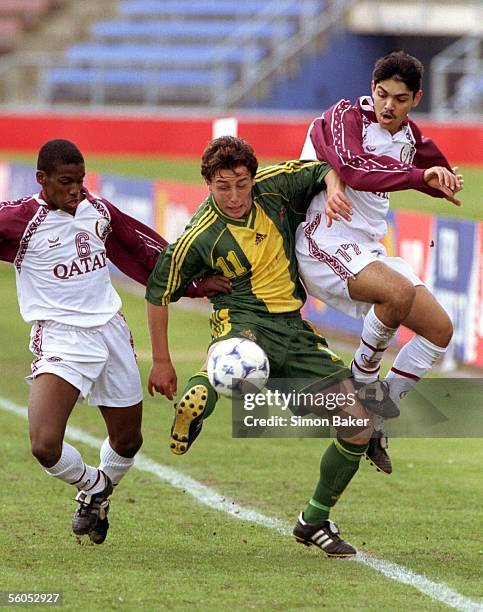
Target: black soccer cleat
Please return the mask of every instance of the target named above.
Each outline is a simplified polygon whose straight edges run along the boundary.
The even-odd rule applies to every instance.
[[[170,436],[170,448],[173,453],[178,455],[185,454],[189,449],[201,431],[203,422],[203,416],[208,398],[208,389],[203,385],[194,385],[175,406],[175,413]]]
[[[396,418],[401,414],[398,406],[391,398],[389,394],[389,386],[386,380],[377,380],[371,383],[365,384],[354,380],[354,386],[356,390],[356,395],[364,407],[372,413],[384,418]]]
[[[72,521],[72,530],[77,535],[82,535],[89,534],[90,539],[97,543],[102,543],[107,535],[108,524],[107,519],[107,514],[109,510],[109,497],[112,493],[113,487],[111,479],[102,471],[106,481],[106,485],[103,491],[90,495],[84,491],[80,490],[75,499],[80,504],[74,513]],[[99,535],[94,535],[91,538],[91,533],[97,530],[99,524]],[[103,531],[105,531],[102,539],[101,536]],[[102,525],[103,520],[107,525]]]
[[[103,517],[102,519],[100,514],[97,524],[94,529],[88,532],[89,538],[93,543],[97,544],[101,544],[105,541],[109,527],[109,522],[107,516],[109,509],[109,502],[107,502],[107,507],[102,508]]]
[[[303,514],[301,511],[293,531],[294,536],[298,542],[308,546],[314,545],[318,547],[330,557],[347,557],[356,555],[357,551],[353,546],[340,538],[337,525],[328,519],[320,523],[314,524],[306,523],[303,518]]]
[[[380,430],[375,430],[370,440],[368,448],[366,452],[366,459],[370,461],[378,470],[387,474],[392,474],[392,465],[391,460],[387,452],[388,444],[388,439],[386,433]]]

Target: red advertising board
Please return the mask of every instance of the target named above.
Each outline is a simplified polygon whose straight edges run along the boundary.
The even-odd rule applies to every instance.
[[[207,187],[189,184],[173,181],[162,181],[160,180],[155,182],[155,227],[157,231],[169,241],[174,241],[182,232],[187,223],[196,210],[206,197],[208,193]]]
[[[2,134],[0,149],[32,152],[36,152],[43,143],[53,138],[64,138],[74,141],[84,153],[144,155],[161,155],[199,158],[212,135],[212,124],[216,116],[193,117],[188,115],[145,115],[104,113],[92,113],[86,111],[81,114],[56,112],[42,113],[0,113],[0,130]],[[301,115],[295,118],[283,119],[261,114],[257,117],[238,115],[238,134],[251,143],[260,158],[287,159],[298,158],[313,115]],[[483,125],[476,123],[437,123],[420,121],[419,125],[424,135],[433,139],[453,164],[483,165]]]

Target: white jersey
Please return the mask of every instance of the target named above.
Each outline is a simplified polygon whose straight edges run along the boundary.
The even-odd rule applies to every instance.
[[[379,191],[360,191],[347,186],[345,193],[353,208],[352,221],[348,222],[341,218],[338,222],[333,223],[331,228],[321,228],[322,233],[326,232],[331,236],[350,237],[356,239],[360,242],[372,242],[380,240],[387,233],[387,226],[386,219],[390,206],[389,192]],[[415,154],[415,138],[409,124],[403,125],[400,131],[393,135],[377,123],[362,115],[362,146],[365,153],[376,156],[387,156],[393,158],[397,163],[402,162],[411,164]],[[307,219],[312,220],[318,212],[324,214],[327,196],[325,191],[317,195],[312,201],[307,214]],[[301,159],[317,159],[317,155],[310,136],[314,124],[311,124],[302,152]],[[372,110],[372,106],[366,102],[367,110]]]
[[[160,254],[168,243],[152,229],[122,211],[105,199],[94,195],[82,188],[83,199],[78,205],[74,216],[49,206],[39,193],[14,201],[0,202],[0,260],[12,263],[16,267],[18,297],[21,314],[26,322],[47,321],[83,328],[97,328],[110,320],[120,308],[121,301],[111,282],[107,259],[132,279],[145,286]],[[205,297],[205,279],[189,283],[184,294],[188,297]]]
[[[321,227],[319,232],[332,237],[352,238],[359,243],[375,242],[384,236],[387,230],[386,218],[389,207],[389,192],[401,190],[416,189],[434,197],[442,197],[443,193],[430,187],[424,182],[424,170],[432,166],[442,166],[451,169],[447,160],[430,139],[424,137],[415,123],[408,118],[402,122],[400,129],[394,136],[378,124],[371,97],[363,96],[353,105],[347,100],[340,100],[320,117],[315,119],[310,127],[300,159],[318,159],[328,162],[347,185],[346,194],[353,207],[353,217],[350,223],[343,220],[333,223],[330,229]],[[313,202],[309,212],[309,221],[325,210],[325,192]]]
[[[20,242],[20,247],[13,263],[16,270],[18,300],[22,317],[28,322],[47,320],[82,328],[101,326],[111,319],[121,307],[121,299],[112,285],[107,264],[105,240],[110,227],[110,215],[107,207],[97,200],[95,205],[86,199],[79,203],[74,216],[60,210],[50,209],[37,193],[29,200],[37,202],[38,207],[27,224]]]

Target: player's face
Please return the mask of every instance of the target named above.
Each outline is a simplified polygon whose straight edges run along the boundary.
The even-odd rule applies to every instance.
[[[85,167],[83,163],[80,164],[66,164],[57,166],[49,175],[43,171],[37,171],[36,177],[38,182],[42,188],[42,193],[45,200],[52,207],[74,215],[79,202],[83,199],[81,192],[85,175]]]
[[[212,178],[207,184],[218,206],[225,215],[234,218],[241,218],[248,214],[252,206],[252,188],[254,181],[248,169],[244,166],[239,166],[234,169],[223,169],[216,172]]]
[[[372,81],[372,93],[374,104],[374,108],[377,120],[380,126],[393,134],[399,131],[401,124],[406,118],[410,110],[418,104],[422,96],[422,90],[415,94],[401,81],[394,79],[387,79],[376,84]]]

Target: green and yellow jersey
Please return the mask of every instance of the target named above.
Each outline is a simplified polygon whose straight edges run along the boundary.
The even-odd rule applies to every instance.
[[[187,286],[191,281],[210,274],[221,274],[232,280],[232,294],[211,297],[215,311],[225,309],[263,313],[287,313],[299,310],[305,301],[305,293],[299,279],[295,254],[295,229],[304,216],[312,198],[326,187],[324,178],[331,166],[317,162],[290,161],[264,168],[257,173],[252,191],[253,205],[248,215],[239,219],[229,218],[220,210],[211,194],[202,204],[179,239],[162,252],[148,282],[146,300],[157,305],[166,305],[182,297]]]

